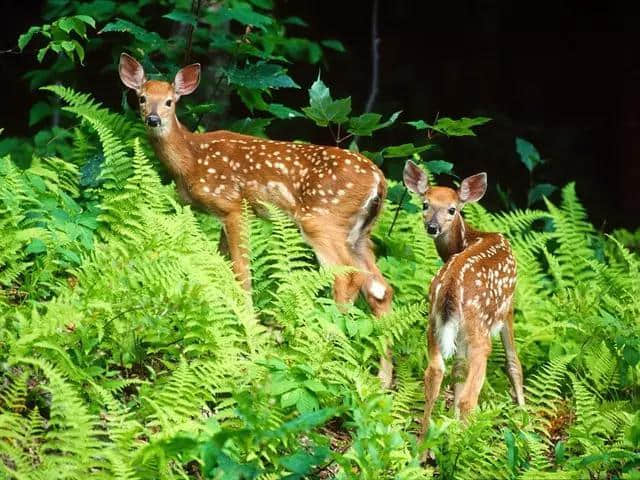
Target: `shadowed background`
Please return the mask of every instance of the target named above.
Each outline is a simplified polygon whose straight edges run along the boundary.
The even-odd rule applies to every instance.
[[[435,116],[489,116],[493,122],[476,129],[479,136],[443,140],[441,157],[454,163],[457,175],[464,176],[483,170],[489,173],[490,190],[485,203],[491,208],[500,208],[496,184],[509,191],[519,205],[524,205],[529,178],[515,151],[515,136],[523,137],[535,145],[547,162],[537,174],[536,181],[563,185],[573,180],[595,226],[607,231],[617,227],[637,228],[640,209],[638,190],[640,183],[640,55],[637,48],[640,42],[638,9],[622,2],[566,1],[529,3],[492,0],[477,0],[438,2],[380,0],[378,25],[380,68],[379,90],[372,110],[387,116],[395,110],[404,110],[400,120],[434,120]],[[371,82],[371,1],[279,1],[276,13],[281,17],[296,15],[310,23],[308,28],[291,27],[291,32],[319,40],[335,37],[344,43],[347,53],[328,52],[320,69],[335,98],[351,95],[355,114],[363,113]],[[37,64],[33,54],[0,54],[0,70],[5,91],[0,123],[7,135],[28,136],[35,134],[38,128],[28,128],[28,107],[34,100],[22,75]],[[2,0],[2,51],[14,47],[18,36],[31,25],[42,23],[40,12],[44,2],[21,2]],[[85,67],[78,70],[78,89],[92,92],[97,99],[113,108],[119,108],[122,89],[115,71],[95,71],[89,56]],[[303,138],[322,143],[333,143],[329,133],[302,120],[275,123],[267,130],[272,138]],[[279,102],[298,107],[307,104],[307,89],[318,74],[318,66],[298,64],[289,67],[290,75],[303,89],[278,92]],[[377,134],[373,142],[364,138],[360,147],[365,149],[420,140],[418,132],[400,123]],[[403,159],[385,161],[385,172],[397,178]],[[237,100],[232,107],[237,116],[247,115],[246,109]],[[197,58],[204,65],[208,58]]]

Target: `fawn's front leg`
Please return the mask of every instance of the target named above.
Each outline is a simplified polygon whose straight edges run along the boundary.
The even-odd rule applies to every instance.
[[[230,212],[223,218],[224,234],[232,262],[232,267],[236,277],[245,290],[251,291],[251,275],[249,265],[248,251],[247,244],[246,226],[241,212]]]

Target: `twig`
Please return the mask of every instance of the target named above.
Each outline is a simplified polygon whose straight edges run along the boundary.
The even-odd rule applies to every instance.
[[[401,208],[408,191],[406,187],[405,186],[402,196],[398,205],[396,209],[392,223],[387,234],[388,238],[391,234],[397,219]]]
[[[195,29],[195,25],[190,24],[188,30],[187,45],[185,53],[184,63],[188,64],[190,63],[193,35]],[[192,0],[191,13],[195,14],[196,18],[196,25],[198,20],[201,3],[201,0]]]
[[[365,107],[365,113],[370,113],[378,93],[379,73],[379,52],[378,48],[380,40],[378,37],[378,0],[374,0],[372,11],[371,24],[372,22],[371,31],[372,65],[372,75],[370,92]]]

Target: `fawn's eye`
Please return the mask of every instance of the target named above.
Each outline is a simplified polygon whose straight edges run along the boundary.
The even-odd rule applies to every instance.
[[[166,100],[165,105],[168,107],[170,107],[172,103],[172,101],[173,100],[170,99]]]
[[[456,208],[455,207],[451,207],[448,209],[448,213],[451,215],[454,215],[456,211]]]
[[[423,205],[423,211],[425,211],[429,209],[429,204],[428,202],[424,202]]]
[[[144,95],[143,95],[139,97],[139,102],[140,104],[144,104],[146,101],[146,99]]]

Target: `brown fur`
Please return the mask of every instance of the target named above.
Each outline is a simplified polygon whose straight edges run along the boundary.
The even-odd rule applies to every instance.
[[[428,187],[425,174],[413,164],[405,166],[405,181],[408,187],[420,194],[424,203],[424,223],[437,229],[435,240],[437,251],[445,263],[433,279],[430,288],[430,313],[428,335],[429,364],[424,376],[425,407],[422,421],[421,438],[427,432],[432,409],[439,392],[444,372],[444,354],[456,353],[453,376],[455,385],[454,391],[456,412],[464,419],[475,406],[485,378],[487,359],[491,350],[491,330],[500,331],[507,358],[507,372],[513,386],[515,399],[519,405],[524,404],[521,366],[516,352],[513,331],[513,298],[516,282],[516,262],[507,240],[501,234],[477,231],[466,224],[460,213],[466,201],[479,201],[486,188],[486,176],[481,174],[465,179],[458,191],[444,187]]]
[[[152,146],[175,180],[177,188],[183,200],[220,217],[225,228],[220,242],[221,250],[228,250],[231,256],[234,272],[245,288],[250,289],[250,273],[244,239],[245,235],[242,218],[243,202],[247,202],[258,214],[263,212],[263,202],[271,203],[286,211],[300,227],[305,239],[313,248],[321,263],[328,266],[349,266],[359,271],[336,277],[333,296],[339,304],[351,304],[361,289],[374,314],[381,315],[389,311],[393,292],[376,265],[370,237],[371,229],[380,212],[386,193],[386,182],[383,174],[371,161],[362,155],[335,147],[268,140],[227,131],[192,133],[180,124],[175,114],[175,103],[181,96],[192,92],[198,86],[200,66],[196,64],[183,68],[176,76],[175,84],[145,79],[142,68],[135,59],[123,53],[120,64],[120,75],[123,82],[138,94],[143,122],[151,116],[159,117],[161,124],[148,130]],[[385,384],[390,383],[390,362],[386,359],[380,373]]]

